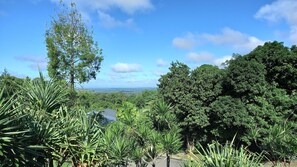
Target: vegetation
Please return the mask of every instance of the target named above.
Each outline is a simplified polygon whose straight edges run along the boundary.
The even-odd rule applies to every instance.
[[[166,166],[169,167],[172,155],[185,151],[189,156],[189,160],[186,166],[226,167],[231,166],[262,166],[263,160],[268,159],[275,165],[281,162],[291,162],[297,155],[297,46],[289,48],[279,41],[268,42],[245,55],[234,54],[232,59],[224,63],[226,68],[221,68],[211,65],[202,65],[192,70],[187,65],[180,62],[173,62],[167,74],[160,77],[157,91],[147,91],[137,94],[113,93],[99,93],[74,89],[75,83],[83,83],[95,78],[103,59],[101,51],[93,40],[92,35],[83,23],[73,2],[70,8],[59,13],[57,18],[52,19],[51,27],[46,31],[46,42],[49,60],[48,71],[51,80],[45,79],[41,72],[38,78],[32,79],[28,78],[22,79],[12,76],[5,70],[0,77],[0,166],[35,166],[60,167],[68,163],[74,166],[110,166],[123,167],[133,163],[138,167],[143,167],[149,164],[155,167],[157,159],[161,156],[166,156]],[[91,111],[101,111],[107,108],[117,110],[117,121],[106,124],[101,124],[102,115],[90,114]]]
[[[52,21],[51,26],[46,32],[46,45],[48,52],[49,63],[48,66],[48,73],[51,78],[66,79],[70,84],[71,90],[74,91],[74,85],[76,81],[79,83],[87,82],[91,79],[96,78],[96,74],[100,69],[101,63],[103,59],[102,54],[102,50],[98,48],[98,44],[93,41],[92,34],[88,30],[82,21],[81,16],[78,12],[74,3],[72,3],[70,9],[66,9],[58,14],[58,18],[54,18]]]
[[[233,136],[237,134],[235,145],[245,145],[249,150],[259,153],[263,151],[268,158],[273,161],[286,161],[297,155],[296,146],[297,131],[296,92],[297,67],[295,63],[297,59],[296,45],[290,48],[285,47],[281,42],[274,42],[267,42],[263,46],[259,46],[251,52],[246,55],[241,55],[235,54],[232,59],[226,62],[226,67],[222,69],[211,65],[203,65],[191,71],[187,65],[179,62],[173,62],[168,73],[164,75],[160,78],[159,91],[160,95],[167,103],[172,105],[173,109],[171,113],[177,117],[178,124],[182,128],[182,132],[184,143],[192,146],[199,143],[205,146],[211,141],[217,141],[221,143],[231,141]]]
[[[263,156],[261,155],[256,155],[252,153],[251,153],[242,146],[238,149],[238,150],[234,148],[233,144],[234,140],[233,140],[229,143],[224,144],[226,145],[221,145],[220,143],[216,142],[207,145],[206,149],[205,149],[200,145],[201,147],[201,151],[197,150],[196,149],[197,154],[195,154],[191,152],[189,155],[189,159],[186,163],[185,167],[195,167],[199,166],[210,167],[259,167],[264,165],[262,164],[261,164]]]

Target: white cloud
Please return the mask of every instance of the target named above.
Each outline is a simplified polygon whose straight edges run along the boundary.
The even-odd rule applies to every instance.
[[[203,52],[190,52],[186,57],[189,61],[193,63],[200,64],[206,63],[215,65],[219,67],[224,67],[224,66],[223,62],[224,64],[227,60],[231,60],[232,58],[232,56],[231,55],[227,55],[222,57],[219,57],[215,56],[211,53],[205,51]]]
[[[81,8],[89,9],[94,10],[109,10],[113,8],[117,8],[128,14],[132,14],[138,11],[144,11],[153,9],[153,6],[150,0],[64,0],[65,3],[70,3],[73,1]],[[53,2],[58,3],[61,1],[59,0],[50,0]]]
[[[120,73],[125,73],[136,72],[140,72],[142,70],[140,65],[138,64],[130,64],[122,63],[118,63],[116,64],[111,67],[113,72]]]
[[[156,63],[158,67],[162,67],[170,65],[169,64],[169,63],[162,59],[158,59]]]
[[[236,49],[240,50],[249,51],[253,49],[259,45],[261,45],[265,42],[253,36],[248,35],[243,33],[239,31],[237,31],[227,27],[227,28],[222,29],[222,32],[219,34],[211,34],[205,33],[200,35],[201,40],[203,40],[214,44],[223,45],[229,45]]]
[[[190,52],[189,54],[188,52],[187,59],[190,61],[195,63],[199,63],[208,62],[213,60],[213,55],[211,53],[207,52],[202,52],[196,53],[198,52]]]
[[[29,56],[19,56],[14,58],[19,61],[28,62],[29,64],[29,68],[31,68],[33,70],[39,70],[43,71],[46,70],[47,66],[47,61],[45,57]]]
[[[286,21],[290,28],[290,33],[289,37],[291,41],[295,44],[297,44],[297,1],[295,0],[277,0],[269,4],[265,5],[261,7],[255,15],[255,18],[260,19],[264,19],[270,22],[278,22],[282,20]]]
[[[108,14],[101,11],[98,11],[98,14],[100,22],[101,25],[106,28],[125,27],[130,28],[134,26],[134,22],[131,18],[124,21],[121,21],[116,19]]]
[[[191,33],[186,34],[184,37],[175,37],[172,42],[172,45],[177,48],[182,49],[192,49],[194,47],[195,43],[195,36]]]
[[[222,67],[223,63],[224,63],[228,60],[231,60],[232,58],[232,56],[228,55],[226,56],[222,56],[224,57],[217,58],[213,60],[213,64],[217,66]]]

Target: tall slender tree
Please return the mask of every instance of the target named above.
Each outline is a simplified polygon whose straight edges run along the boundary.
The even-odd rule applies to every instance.
[[[99,72],[102,60],[103,60],[102,51],[98,46],[98,45],[93,39],[92,34],[83,22],[81,16],[76,8],[75,3],[71,3],[70,8],[67,8],[64,4],[63,7],[64,8],[52,21],[50,27],[46,32],[46,45],[48,53],[48,57],[49,61],[48,66],[48,72],[50,77],[56,77],[62,79],[66,79],[69,83],[72,90],[73,90],[76,82],[80,83],[87,82],[92,79],[96,79],[96,73]]]

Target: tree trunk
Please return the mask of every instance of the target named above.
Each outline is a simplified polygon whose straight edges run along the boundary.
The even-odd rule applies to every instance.
[[[53,160],[52,158],[49,158],[49,167],[54,167]]]
[[[75,92],[74,91],[74,82],[75,84],[74,79],[75,79],[74,76],[74,70],[71,70],[70,75],[70,85],[71,91]]]
[[[167,166],[168,167],[170,167],[170,156],[167,152],[166,154]]]
[[[156,167],[154,161],[152,164],[152,167]]]
[[[136,161],[135,162],[136,167],[140,167],[140,163],[138,160]]]
[[[75,77],[75,55],[73,54],[76,54],[72,52],[71,54],[71,58],[70,62],[71,60],[70,75],[70,86],[72,91],[74,92]],[[72,48],[71,50],[73,51],[74,46],[70,47]]]

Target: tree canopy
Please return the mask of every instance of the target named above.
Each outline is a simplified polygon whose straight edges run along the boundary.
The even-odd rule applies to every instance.
[[[245,55],[234,54],[233,58],[226,63],[226,67],[222,69],[212,65],[203,65],[192,70],[185,64],[178,62],[172,63],[168,73],[162,76],[159,80],[159,92],[162,98],[173,107],[172,113],[176,115],[179,124],[182,129],[183,137],[185,142],[189,142],[188,139],[202,143],[206,143],[213,140],[217,140],[221,142],[230,141],[236,135],[236,142],[245,144],[252,150],[265,150],[276,157],[280,157],[281,153],[277,153],[267,150],[267,148],[276,146],[272,144],[279,143],[278,148],[292,148],[286,140],[297,142],[294,138],[281,138],[282,142],[277,142],[269,139],[276,137],[277,133],[271,133],[271,130],[291,126],[286,131],[296,137],[297,130],[296,121],[297,123],[296,95],[297,61],[296,46],[290,48],[283,45],[283,43],[274,41],[275,42],[266,42],[263,46],[259,46],[249,53]],[[286,149],[282,154],[286,151],[292,153],[295,149]],[[273,125],[281,125],[276,127]]]
[[[73,91],[76,82],[80,83],[87,82],[91,79],[96,79],[97,72],[99,72],[103,58],[101,49],[99,49],[97,42],[94,42],[93,38],[91,33],[83,22],[81,16],[77,10],[75,4],[71,3],[70,9],[62,5],[65,9],[59,13],[58,13],[57,17],[53,19],[49,28],[46,32],[46,45],[48,53],[48,57],[49,61],[48,66],[48,72],[50,77],[55,77],[61,79],[66,79],[70,84]]]

